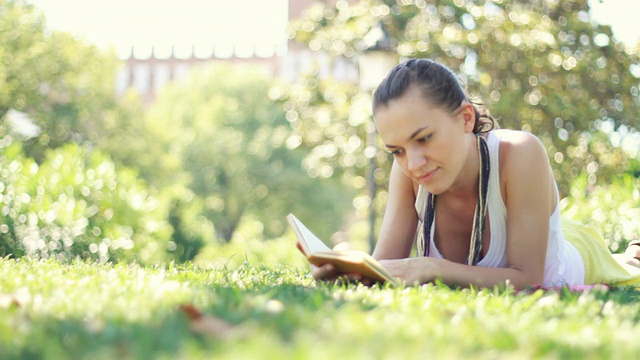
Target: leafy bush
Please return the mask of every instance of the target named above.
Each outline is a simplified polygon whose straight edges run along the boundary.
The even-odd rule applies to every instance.
[[[192,191],[188,189],[182,184],[175,184],[174,186],[162,188],[161,199],[164,203],[168,204],[168,209],[167,220],[172,228],[174,229],[169,249],[172,254],[172,258],[175,262],[182,263],[191,261],[198,255],[202,248],[210,244],[215,244],[219,242],[216,236],[214,224],[203,215],[203,200],[195,195]]]
[[[615,181],[609,184],[592,187],[588,186],[588,179],[585,174],[572,183],[570,196],[562,200],[560,204],[563,215],[578,221],[595,227],[600,230],[611,250],[615,252],[623,251],[631,240],[640,239],[640,189],[640,179],[628,174],[624,174]]]
[[[262,223],[255,218],[244,222],[235,234],[231,242],[224,242],[210,243],[201,250],[192,262],[206,268],[235,268],[245,263],[263,267],[288,267],[309,270],[309,265],[304,257],[295,246],[295,237],[292,231],[287,231],[284,236],[268,240],[262,239]]]
[[[153,263],[166,261],[171,229],[166,222],[163,209],[159,201],[149,193],[133,171],[116,167],[108,157],[97,151],[89,151],[73,143],[47,152],[42,164],[38,165],[34,160],[23,155],[22,146],[19,142],[12,142],[10,136],[5,136],[0,143],[0,256],[69,259],[80,257],[103,263],[109,261],[136,261],[142,263]]]

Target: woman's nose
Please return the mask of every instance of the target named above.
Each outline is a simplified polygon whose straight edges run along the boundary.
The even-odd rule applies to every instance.
[[[408,160],[407,166],[409,171],[416,171],[422,169],[425,165],[427,161],[426,157],[420,152],[418,151],[407,151],[407,162]]]

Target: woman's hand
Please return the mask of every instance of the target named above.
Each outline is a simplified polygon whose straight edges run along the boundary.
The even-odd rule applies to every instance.
[[[376,282],[361,275],[362,274],[338,272],[333,264],[324,264],[317,266],[313,264],[310,264],[312,276],[319,281],[338,282],[351,283],[355,282],[365,284],[363,285],[370,286]],[[304,254],[302,247],[299,242],[296,242],[296,247]]]
[[[357,273],[348,273],[340,272],[336,270],[333,264],[325,264],[318,266],[311,264],[312,275],[316,280],[320,281],[324,281],[340,283],[360,283],[366,286],[370,286],[376,283],[376,281],[372,280]]]
[[[408,286],[418,285],[434,281],[440,276],[440,266],[441,260],[432,258],[420,257],[415,257],[409,258],[387,260],[379,260],[379,263],[394,276],[399,278],[405,282]]]

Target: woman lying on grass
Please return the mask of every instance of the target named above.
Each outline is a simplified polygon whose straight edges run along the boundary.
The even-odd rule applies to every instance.
[[[560,218],[558,192],[545,149],[535,136],[527,132],[498,129],[494,119],[471,103],[454,74],[443,65],[426,59],[413,59],[395,67],[374,93],[373,109],[377,129],[387,149],[394,157],[389,186],[389,197],[379,239],[373,255],[392,274],[410,284],[426,283],[439,279],[449,285],[488,287],[508,283],[519,289],[535,286],[556,286],[604,283],[609,284],[640,284],[640,268],[618,263],[608,250],[600,236],[590,228]],[[330,264],[312,269],[315,278],[329,280],[345,274],[337,274]],[[626,253],[629,260],[640,257],[640,246],[630,246]],[[415,240],[419,257],[409,257]]]

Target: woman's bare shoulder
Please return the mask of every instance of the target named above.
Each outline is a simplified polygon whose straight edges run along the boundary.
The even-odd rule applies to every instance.
[[[529,132],[518,130],[499,129],[491,131],[494,135],[498,137],[501,146],[505,144],[508,146],[526,146],[532,142],[539,144],[541,144],[540,140],[536,136]]]
[[[534,160],[543,161],[547,161],[546,149],[538,137],[528,132],[516,130],[505,130],[502,129],[494,131],[500,142],[500,161],[502,166],[514,162],[529,161]]]
[[[500,130],[498,136],[500,140],[499,157],[499,167],[501,191],[505,205],[510,196],[508,188],[528,191],[533,188],[530,182],[539,183],[543,180],[547,183],[551,184],[553,177],[548,156],[545,148],[542,142],[534,135],[528,132],[511,130]]]

